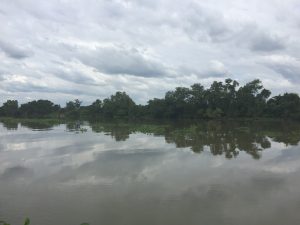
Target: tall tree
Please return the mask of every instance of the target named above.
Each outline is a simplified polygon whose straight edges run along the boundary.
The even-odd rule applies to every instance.
[[[132,99],[124,92],[117,92],[109,98],[103,100],[103,114],[105,117],[116,118],[125,118],[134,117],[134,113],[136,108],[136,105]]]
[[[1,108],[1,114],[4,116],[10,117],[14,117],[17,116],[18,112],[18,101],[16,100],[7,100],[3,105]]]

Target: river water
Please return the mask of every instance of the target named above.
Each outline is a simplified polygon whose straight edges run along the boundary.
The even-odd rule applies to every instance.
[[[242,121],[182,123],[178,124],[96,123],[79,122],[63,124],[46,124],[34,122],[11,122],[0,122],[0,220],[5,220],[14,225],[21,224],[26,217],[31,218],[31,225],[78,225],[85,222],[95,225],[223,225],[300,225],[300,125],[296,123],[280,122]]]

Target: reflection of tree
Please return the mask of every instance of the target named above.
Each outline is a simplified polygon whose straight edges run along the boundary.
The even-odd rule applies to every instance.
[[[195,152],[199,153],[203,151],[206,145],[210,151],[214,155],[222,155],[224,154],[226,158],[230,158],[235,157],[239,154],[239,151],[245,151],[250,154],[255,158],[260,158],[258,153],[261,149],[261,146],[259,141],[258,141],[255,133],[250,132],[246,129],[236,129],[231,125],[230,127],[220,122],[211,122],[207,123],[203,123],[197,126],[195,125],[192,126],[183,130],[178,130],[172,131],[166,135],[166,140],[170,143],[174,142],[177,147],[190,147]]]
[[[128,139],[130,134],[134,132],[130,125],[124,124],[113,124],[107,123],[109,124],[101,123],[91,123],[92,132],[93,131],[97,133],[102,133],[102,132],[111,136],[117,141],[124,141]]]
[[[272,129],[269,129],[266,135],[272,138],[273,141],[277,142],[281,142],[287,145],[298,145],[298,144],[300,140],[300,127],[298,123],[286,122],[280,122],[282,123],[278,123],[277,126],[272,125]]]
[[[3,126],[9,130],[14,129],[18,129],[18,124],[20,123],[22,127],[27,127],[27,128],[40,130],[49,129],[53,128],[55,125],[59,125],[60,123],[60,121],[53,119],[13,119],[15,118],[11,119],[10,118],[6,119],[2,119],[1,122],[3,125]]]
[[[199,153],[203,151],[205,146],[207,147],[213,155],[225,155],[226,158],[236,157],[241,150],[249,154],[256,159],[260,159],[260,153],[263,149],[270,148],[271,144],[267,136],[271,137],[276,142],[280,141],[286,144],[297,144],[300,140],[300,129],[296,126],[289,126],[287,123],[283,124],[279,122],[222,122],[204,122],[198,125],[193,125],[186,128],[174,129],[170,129],[165,135],[166,142],[171,143],[175,143],[177,147],[190,147],[195,152]],[[267,135],[271,133],[273,135]]]
[[[223,155],[228,159],[233,158],[238,156],[240,152],[244,152],[250,155],[255,159],[259,159],[261,155],[261,151],[271,147],[271,141],[283,143],[287,145],[297,145],[300,140],[300,128],[299,124],[276,121],[233,121],[202,121],[196,124],[183,124],[179,123],[175,124],[153,124],[121,123],[111,123],[107,122],[89,123],[93,132],[109,135],[117,141],[126,141],[131,136],[129,135],[137,132],[154,135],[164,136],[167,143],[175,143],[176,147],[181,148],[189,147],[194,153],[200,153],[207,149],[214,155]],[[43,120],[22,120],[20,125],[35,129],[48,129],[60,123],[59,121]],[[66,127],[68,131],[83,132],[87,130],[81,127],[82,123],[78,121],[66,123]],[[18,129],[18,122],[15,120],[2,121],[4,127],[8,129]]]
[[[92,123],[91,121],[90,125],[93,131],[97,133],[104,133],[110,135],[117,141],[125,141],[129,138],[130,134],[138,132],[146,134],[159,135],[164,135],[165,131],[164,130],[165,126],[161,125],[151,124],[138,124],[140,125],[133,123]]]
[[[78,122],[75,121],[71,121],[73,122],[68,122],[66,125],[66,129],[69,131],[75,131],[79,130],[81,125],[80,122],[76,121]]]
[[[68,122],[66,125],[66,127],[67,131],[79,133],[79,132],[84,133],[82,132],[87,132],[87,128],[82,127],[82,125],[85,125],[82,122],[78,121],[70,121],[72,122]]]
[[[112,128],[109,134],[113,137],[114,137],[116,141],[124,141],[128,139],[130,134],[133,132],[128,128],[130,127],[119,126],[121,127],[116,126],[118,127],[112,127]]]
[[[253,156],[256,154],[258,149],[256,145],[251,141],[252,139],[246,135],[245,135],[244,139],[239,139],[243,136],[239,136],[237,132],[233,130],[228,130],[220,124],[214,124],[211,123],[207,124],[203,124],[198,126],[194,125],[187,128],[176,130],[171,130],[166,134],[165,138],[168,143],[175,143],[177,147],[190,147],[194,152],[199,153],[203,151],[205,146],[208,148],[213,155],[224,155],[228,158],[236,157],[239,153],[240,149],[245,149],[249,151],[249,152],[253,152]],[[249,138],[250,141],[245,139],[245,138]]]
[[[2,125],[3,123],[3,127],[4,127],[8,130],[17,130],[18,128],[18,122],[14,120],[6,119],[8,120],[1,120]]]
[[[193,152],[200,153],[206,148],[214,155],[224,155],[227,159],[237,157],[241,151],[245,152],[250,155],[255,159],[259,159],[261,155],[261,151],[271,147],[270,137],[274,141],[292,145],[297,144],[300,140],[300,128],[296,125],[286,123],[270,121],[271,122],[253,121],[216,121],[204,122],[204,121],[198,124],[176,125],[172,124],[164,125],[154,125],[146,124],[140,125],[127,123],[125,124],[102,123],[96,124],[91,123],[92,130],[95,132],[102,132],[111,136],[117,141],[126,141],[132,133],[139,132],[147,134],[151,134],[165,136],[166,143],[175,143],[178,148],[190,147]]]
[[[23,127],[27,127],[35,130],[47,130],[53,128],[54,126],[59,124],[59,122],[55,121],[57,122],[52,121],[48,120],[50,121],[44,120],[25,120],[27,121],[22,121],[21,124]]]

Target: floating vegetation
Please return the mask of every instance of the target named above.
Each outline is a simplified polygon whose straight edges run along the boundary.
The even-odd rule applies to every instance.
[[[250,132],[250,128],[248,127],[238,127],[234,129],[238,130],[236,131],[245,132]]]
[[[30,225],[30,219],[28,218],[26,218],[23,224],[26,225]],[[0,221],[0,225],[11,225],[11,224],[4,221]],[[82,223],[79,225],[91,225],[88,223]]]
[[[28,218],[26,218],[24,222],[24,225],[30,225],[30,219]],[[11,225],[11,224],[4,221],[0,221],[0,225]]]

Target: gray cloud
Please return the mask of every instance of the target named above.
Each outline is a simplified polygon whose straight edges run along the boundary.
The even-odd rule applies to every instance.
[[[23,84],[25,83],[14,83],[14,85],[8,85],[4,87],[3,86],[3,90],[10,92],[29,93],[46,93],[50,94],[55,93],[70,94],[75,96],[88,95],[96,96],[91,92],[88,90],[87,90],[72,88],[53,87],[45,86],[29,83]],[[37,96],[37,98],[41,98],[39,97]]]
[[[153,77],[164,76],[168,74],[164,65],[151,59],[146,58],[140,51],[134,48],[130,49],[111,47],[99,47],[94,50],[85,52],[79,55],[79,60],[86,65],[91,66],[95,68],[99,71],[108,74],[124,74],[137,76],[148,77]]]
[[[230,29],[225,22],[225,18],[224,18],[223,14],[215,10],[210,10],[212,9],[202,7],[198,4],[193,2],[188,5],[187,9],[183,15],[183,21],[182,25],[184,31],[188,33],[191,37],[201,41],[220,41],[227,37],[230,33]]]
[[[0,49],[9,57],[17,59],[22,59],[28,57],[32,55],[32,52],[19,47],[15,46],[10,43],[6,41],[0,40]]]
[[[97,80],[87,74],[75,69],[70,66],[63,64],[60,66],[59,67],[56,63],[54,66],[56,68],[49,69],[44,72],[49,72],[58,78],[62,79],[63,80],[68,81],[79,84],[91,85],[94,86],[94,85],[98,86],[100,85],[98,81],[97,83]]]
[[[263,2],[256,0],[250,2],[243,0],[237,1],[231,0],[224,2],[213,0],[208,2],[189,0],[183,2],[179,0],[155,0],[151,1],[139,0],[128,1],[124,0],[108,1],[103,0],[69,1],[50,0],[43,4],[33,0],[19,1],[3,0],[0,5],[0,25],[1,29],[0,52],[0,102],[5,101],[8,97],[22,100],[38,98],[42,96],[63,102],[80,96],[84,102],[91,101],[95,96],[106,97],[119,90],[126,91],[139,103],[145,103],[149,98],[162,97],[164,92],[177,86],[188,86],[196,82],[205,84],[215,79],[221,79],[230,76],[242,84],[256,78],[266,81],[266,87],[279,92],[289,91],[300,92],[299,66],[297,62],[300,58],[299,23],[299,14],[292,0],[285,1],[284,8],[279,1],[267,0]],[[274,54],[288,57],[294,59],[293,63],[274,59]]]
[[[300,60],[289,56],[287,55],[273,55],[271,56],[266,58],[264,62],[264,64],[290,81],[294,83],[295,81],[296,83],[300,82]]]
[[[250,46],[253,51],[258,51],[267,52],[271,51],[280,50],[284,49],[285,47],[283,40],[278,37],[273,35],[269,35],[265,33],[259,33],[254,36],[251,42],[251,46]]]
[[[86,89],[85,86],[81,85],[79,80],[77,84],[70,85],[70,83],[64,83],[59,80],[55,80],[56,85],[48,84],[44,82],[40,82],[40,80],[36,78],[22,76],[16,75],[4,75],[0,87],[1,90],[11,93],[20,93],[20,96],[22,96],[33,93],[36,98],[41,98],[38,93],[46,94],[46,97],[51,99],[51,94],[55,94],[57,93],[73,95],[75,96],[90,95],[94,97],[98,95],[91,89]],[[58,85],[58,82],[61,82],[61,85]]]
[[[221,62],[217,60],[212,60],[206,64],[206,68],[201,70],[194,68],[188,68],[184,66],[179,67],[180,72],[183,74],[195,75],[200,78],[204,79],[205,78],[223,78],[229,76],[229,72],[225,65]]]

